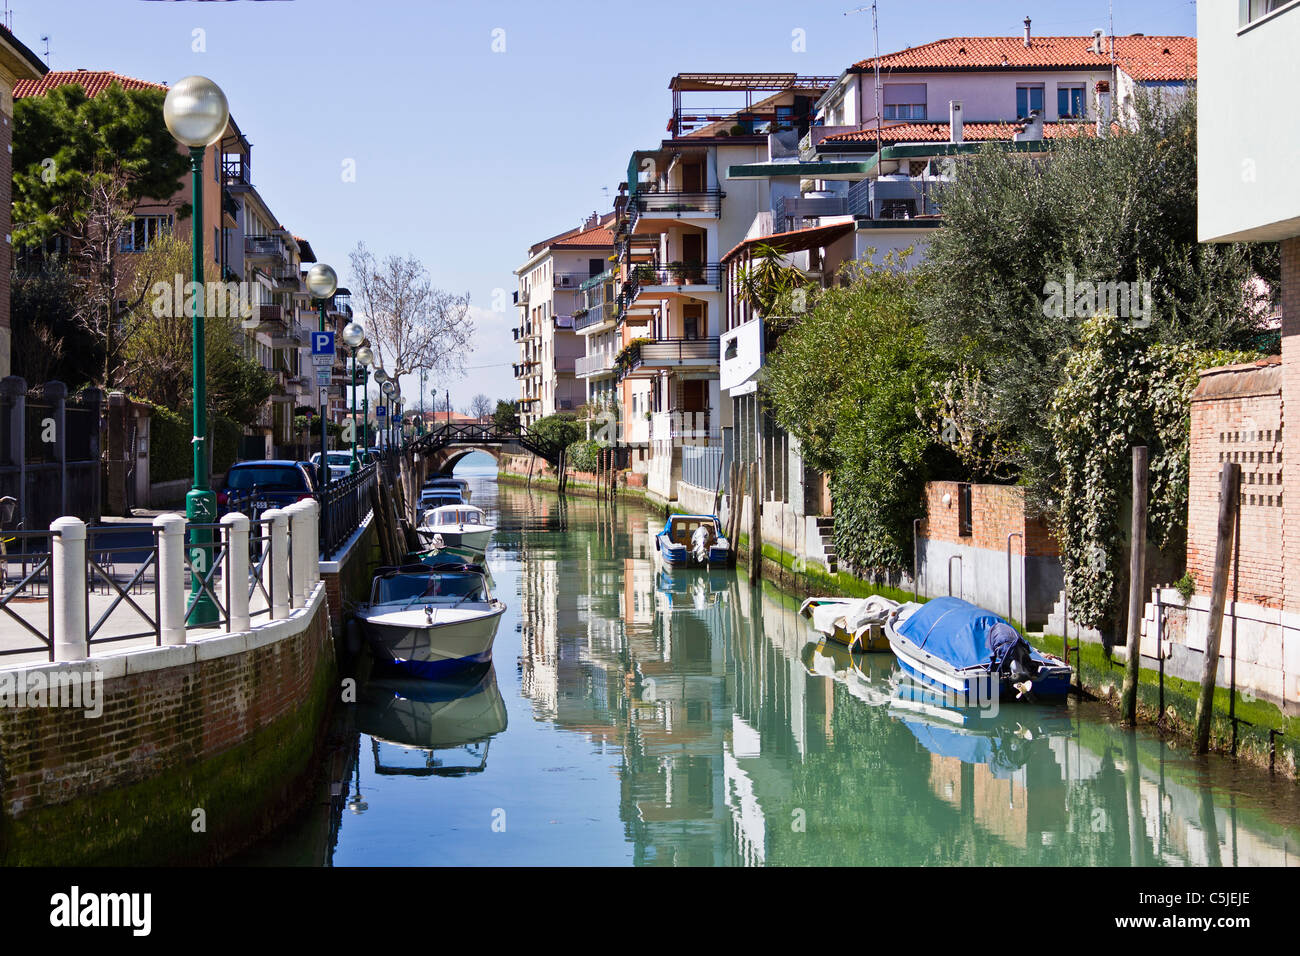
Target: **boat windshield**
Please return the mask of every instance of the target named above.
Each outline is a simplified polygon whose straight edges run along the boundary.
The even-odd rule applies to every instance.
[[[431,512],[431,524],[435,526],[455,526],[463,524],[481,524],[481,513],[476,511],[458,510],[442,510]]]
[[[374,582],[373,604],[406,603],[442,603],[446,602],[459,603],[482,602],[487,601],[484,580],[480,574],[465,572],[440,572],[428,575],[416,574],[400,574],[378,579]]]

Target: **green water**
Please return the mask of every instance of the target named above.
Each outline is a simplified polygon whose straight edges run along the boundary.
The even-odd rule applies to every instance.
[[[418,701],[379,681],[367,686],[355,711],[344,797],[276,836],[279,856],[335,865],[527,864],[733,865],[860,864],[1281,865],[1300,855],[1300,787],[1218,757],[1199,759],[1152,736],[1119,729],[1099,704],[1004,705],[999,716],[977,729],[954,727],[944,712],[909,709],[899,699],[891,656],[850,657],[818,645],[796,602],[769,585],[751,589],[733,572],[660,578],[652,564],[653,533],[663,522],[642,509],[534,494],[478,476],[473,496],[500,524],[488,559],[498,596],[510,606],[496,639],[493,671],[471,675],[449,700]]]

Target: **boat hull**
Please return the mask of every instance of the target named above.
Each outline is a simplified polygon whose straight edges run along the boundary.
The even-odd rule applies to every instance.
[[[998,672],[990,672],[981,666],[958,670],[940,658],[926,652],[887,626],[886,633],[890,647],[905,675],[915,682],[943,693],[956,706],[975,706],[995,700],[1018,697],[1019,693],[1013,683]],[[1062,697],[1068,694],[1070,685],[1070,669],[1057,659],[1034,652],[1033,657],[1044,665],[1039,677],[1032,682],[1032,695],[1036,698]]]
[[[425,543],[432,543],[434,535],[441,535],[445,547],[457,548],[481,555],[486,553],[494,529],[490,527],[484,527],[474,530],[452,530],[423,526],[416,531]]]
[[[494,641],[505,607],[499,604],[478,614],[449,615],[446,609],[437,609],[435,613],[447,619],[429,624],[423,610],[384,613],[380,611],[360,615],[360,622],[377,664],[407,675],[429,679],[440,677],[469,665],[490,660]]]

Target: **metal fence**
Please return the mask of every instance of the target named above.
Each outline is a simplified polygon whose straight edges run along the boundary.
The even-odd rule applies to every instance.
[[[346,477],[329,482],[321,494],[321,547],[320,556],[324,559],[330,558],[360,526],[371,508],[371,494],[376,478],[377,465],[373,463]]]
[[[53,662],[54,605],[50,595],[53,540],[59,532],[48,531],[6,531],[0,539],[0,611],[5,616],[2,620],[11,634],[19,635],[20,640],[30,637],[35,643],[0,646],[0,657],[44,651]],[[27,606],[30,613],[20,615],[19,608]]]
[[[721,486],[724,492],[728,490],[726,486],[728,477],[727,472],[730,462],[730,447],[683,445],[682,450],[682,462],[681,481],[697,487],[711,490]]]

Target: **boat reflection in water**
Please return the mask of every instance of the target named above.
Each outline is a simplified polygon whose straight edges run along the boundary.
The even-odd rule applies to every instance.
[[[486,663],[438,680],[417,680],[372,678],[365,686],[356,710],[356,728],[371,737],[377,775],[460,776],[485,770],[490,740],[507,729],[507,713],[492,664]]]
[[[688,573],[673,574],[664,570],[657,570],[655,578],[656,606],[659,611],[670,611],[684,609],[702,610],[725,601],[735,575],[733,570],[711,567],[707,569],[692,570]]]

